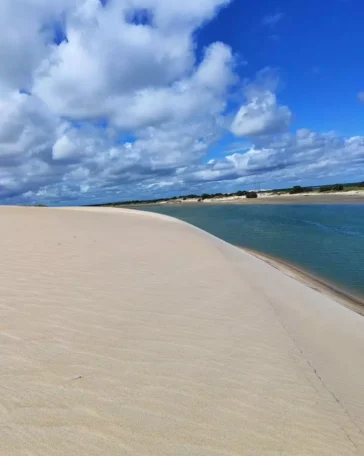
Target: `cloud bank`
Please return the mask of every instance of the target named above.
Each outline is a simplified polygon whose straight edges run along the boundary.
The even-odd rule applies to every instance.
[[[258,175],[260,180],[280,180],[342,172],[356,172],[364,162],[363,137],[341,138],[332,133],[320,134],[304,130],[288,133],[293,117],[290,108],[279,103],[277,79],[267,69],[259,73],[253,81],[243,83],[237,72],[237,56],[227,43],[212,42],[200,56],[196,49],[196,32],[228,5],[230,0],[186,0],[179,2],[158,0],[2,0],[0,7],[0,114],[0,197],[3,202],[51,202],[91,201],[152,196],[161,192],[184,192],[199,186],[233,181],[240,185]],[[220,153],[218,159],[211,157],[211,148],[230,132],[235,136],[250,141],[246,150],[232,154],[227,150]],[[244,93],[240,105],[235,107],[235,93]]]

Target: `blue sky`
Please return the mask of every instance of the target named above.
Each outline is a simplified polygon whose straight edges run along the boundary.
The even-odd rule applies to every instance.
[[[213,0],[174,2],[167,0],[38,0],[4,0],[0,7],[0,57],[3,63],[0,73],[0,114],[3,121],[0,127],[0,200],[4,203],[27,203],[70,204],[168,196],[194,192],[225,191],[256,187],[271,188],[302,184],[364,180],[364,82],[362,56],[364,4],[356,0],[290,1],[261,0],[250,5],[240,0]]]
[[[358,102],[357,93],[363,89],[363,67],[360,43],[364,42],[363,18],[364,12],[364,3],[354,0],[291,1],[283,0],[279,2],[266,0],[257,2],[258,5],[247,7],[244,1],[234,1],[198,33],[198,42],[200,48],[217,39],[230,44],[248,64],[239,68],[241,78],[252,78],[257,71],[267,66],[279,69],[282,85],[279,95],[281,102],[290,106],[295,115],[294,128],[308,128],[320,131],[334,130],[344,135],[364,135],[363,106]],[[278,18],[270,25],[262,26],[264,18]]]
[[[294,126],[323,130],[333,129],[344,135],[364,134],[363,108],[358,102],[356,95],[363,87],[363,67],[360,43],[364,41],[363,21],[364,4],[356,0],[332,0],[270,1],[266,0],[249,7],[242,1],[235,1],[226,8],[210,23],[203,27],[198,35],[200,48],[217,39],[230,44],[248,63],[245,67],[241,67],[239,72],[241,76],[251,78],[258,71],[266,66],[278,68],[283,82],[279,100],[290,106],[296,117]],[[263,27],[264,18],[277,17],[277,21]]]

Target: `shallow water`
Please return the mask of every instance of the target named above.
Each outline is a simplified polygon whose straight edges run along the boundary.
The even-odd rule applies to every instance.
[[[271,205],[253,206],[221,204],[220,205],[153,206],[143,207],[144,210],[166,214],[181,219],[199,227],[229,242],[275,256],[303,268],[314,275],[333,282],[343,289],[359,296],[364,296],[364,205]]]

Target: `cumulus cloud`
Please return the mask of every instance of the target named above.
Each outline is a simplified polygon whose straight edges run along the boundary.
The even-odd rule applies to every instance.
[[[306,129],[300,129],[294,134],[285,134],[274,139],[261,148],[254,145],[245,153],[235,153],[218,160],[212,160],[208,165],[195,170],[187,177],[192,181],[223,181],[235,179],[248,183],[256,180],[258,175],[261,182],[290,181],[305,178],[326,178],[339,175],[346,176],[359,174],[363,168],[364,162],[364,137],[343,138],[333,133],[320,134]]]
[[[40,100],[25,94],[11,93],[6,97],[0,100],[0,113],[2,120],[0,127],[0,196],[10,196],[22,193],[24,189],[32,188],[37,185],[41,186],[54,174],[51,170],[51,147],[56,138],[56,133],[58,125],[58,119],[50,113],[45,105]]]
[[[53,48],[53,42],[56,33],[56,29],[60,27],[66,16],[71,10],[76,2],[72,0],[2,0],[0,4],[0,57],[2,64],[0,68],[0,94],[8,91],[21,89],[30,90],[35,82],[35,73],[39,68],[43,60],[48,58]]]
[[[231,0],[212,0],[173,2],[166,0],[129,0],[101,2],[97,0],[35,0],[5,0],[0,7],[0,55],[5,63],[0,70],[0,113],[3,120],[0,130],[0,157],[3,166],[0,176],[0,195],[11,197],[51,195],[56,198],[63,194],[65,198],[80,190],[112,188],[133,181],[143,182],[198,160],[218,136],[222,128],[227,92],[234,79],[234,59],[231,49],[223,43],[213,43],[206,49],[203,61],[196,62],[194,33]],[[10,33],[15,23],[18,33]]]
[[[256,81],[245,86],[245,103],[241,106],[234,119],[231,126],[231,132],[238,136],[254,137],[264,135],[269,135],[279,133],[288,129],[292,119],[292,114],[289,108],[278,104],[275,92],[278,83],[276,78],[270,71],[264,70],[258,76]]]
[[[53,146],[52,151],[52,156],[54,160],[65,160],[74,158],[78,151],[77,145],[71,141],[67,135],[64,135],[57,139],[57,140]]]
[[[195,61],[193,33],[202,23],[213,16],[219,6],[227,5],[227,0],[205,0],[201,2],[169,2],[160,0],[110,1],[104,8],[98,0],[81,2],[69,15],[65,32],[67,39],[58,46],[53,47],[52,51],[41,64],[33,91],[60,115],[80,119],[88,119],[98,117],[108,117],[122,128],[135,128],[150,124],[150,118],[156,115],[156,122],[169,116],[170,107],[164,108],[165,103],[171,104],[170,95],[177,97],[184,91],[184,82],[195,69]],[[135,18],[139,10],[150,19],[142,25]],[[220,63],[217,48],[215,52],[217,67]],[[220,54],[229,54],[228,50],[224,50],[220,45]]]
[[[2,0],[0,7],[0,116],[0,199],[5,202],[68,202],[147,197],[157,192],[186,192],[205,184],[247,181],[259,174],[262,180],[336,172],[346,164],[346,170],[358,170],[363,162],[363,137],[341,138],[333,134],[322,135],[302,129],[293,135],[286,133],[292,119],[290,108],[279,103],[277,93],[278,81],[273,72],[266,70],[260,72],[254,81],[244,84],[237,78],[234,52],[226,43],[212,42],[201,55],[196,52],[196,31],[228,4],[231,0],[107,0]],[[236,137],[245,137],[244,144],[222,151],[218,160],[209,158],[210,148],[230,130]],[[243,87],[244,102],[235,114],[231,112],[230,97],[238,87]]]

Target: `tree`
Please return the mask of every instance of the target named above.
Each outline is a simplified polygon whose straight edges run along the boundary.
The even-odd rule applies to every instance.
[[[319,192],[337,191],[342,191],[344,190],[344,186],[341,184],[334,184],[336,185],[331,185],[321,186],[319,190]]]
[[[344,190],[344,186],[341,184],[335,184],[332,188],[332,190],[337,191],[342,191]]]
[[[313,191],[312,187],[307,187],[295,186],[290,190],[289,194],[297,194],[311,192]]]
[[[201,195],[201,199],[204,200],[209,198],[212,196],[209,194],[205,193]]]
[[[249,199],[254,198],[258,198],[258,194],[256,192],[252,191],[248,192],[247,192],[245,196],[247,196],[245,197]]]
[[[300,186],[294,186],[290,191],[289,193],[292,194],[296,194],[303,193],[304,189]]]
[[[320,193],[327,192],[331,190],[331,187],[329,186],[321,186],[319,189],[319,191]]]

